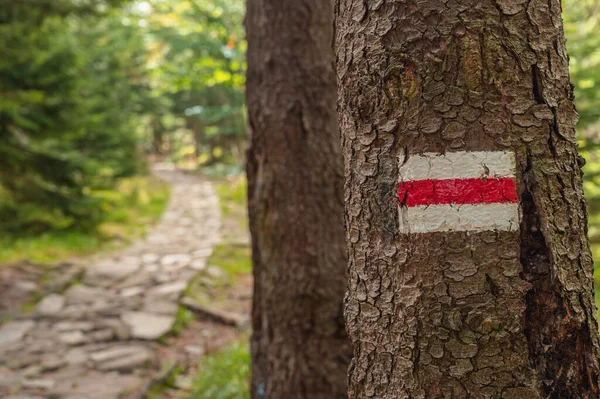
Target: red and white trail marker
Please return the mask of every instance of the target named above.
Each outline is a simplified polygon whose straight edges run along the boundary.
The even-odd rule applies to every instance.
[[[514,153],[501,151],[480,151],[476,152],[451,152],[443,154],[433,153],[413,154],[400,162],[398,195],[400,203],[400,233],[421,233],[455,231],[517,230],[519,226],[519,207],[515,176],[516,170]]]

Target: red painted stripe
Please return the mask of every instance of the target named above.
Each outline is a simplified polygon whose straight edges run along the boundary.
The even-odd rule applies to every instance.
[[[429,180],[418,180],[414,181],[400,182],[398,192],[400,203],[405,204],[407,206],[454,204],[479,204],[502,203],[514,203],[518,202],[516,190],[516,181],[512,178],[490,178],[486,179],[476,178],[471,178],[467,179]]]

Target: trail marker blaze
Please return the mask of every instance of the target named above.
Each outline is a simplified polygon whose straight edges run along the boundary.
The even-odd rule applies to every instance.
[[[476,152],[452,152],[443,154],[433,153],[413,154],[400,162],[398,190],[400,225],[400,234],[457,231],[515,230],[519,228],[519,208],[515,177],[516,170],[514,153],[502,151],[480,151]]]

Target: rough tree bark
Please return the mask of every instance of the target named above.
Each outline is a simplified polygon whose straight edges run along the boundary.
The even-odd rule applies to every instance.
[[[599,342],[593,294],[592,260],[586,235],[587,218],[574,128],[577,118],[570,84],[559,0],[338,0],[336,6],[336,46],[340,124],[346,176],[345,192],[347,235],[350,256],[349,291],[345,307],[347,328],[355,349],[349,377],[350,398],[599,398]],[[515,184],[514,219],[498,220],[499,213],[489,213],[485,219],[472,218],[471,226],[453,230],[443,223],[461,223],[473,216],[463,213],[460,220],[425,220],[437,206],[411,207],[418,202],[454,200],[469,193],[436,190],[435,178],[417,183],[409,177],[468,173],[468,165],[439,164],[440,160],[485,157],[491,153],[514,173],[507,184]],[[482,186],[498,179],[482,160],[481,175],[472,181]],[[415,198],[418,184],[429,184],[433,191],[423,198]],[[490,191],[481,191],[473,202],[484,202]],[[459,206],[444,205],[454,213]],[[500,224],[484,227],[490,219]]]
[[[250,148],[248,154],[248,192],[255,286],[253,307],[252,366],[252,398],[291,399],[342,398],[347,396],[346,379],[352,351],[344,328],[343,298],[346,287],[347,260],[343,221],[343,162],[337,126],[334,57],[332,48],[333,26],[333,2],[318,0],[248,0],[246,21],[248,45],[247,99],[250,130]]]

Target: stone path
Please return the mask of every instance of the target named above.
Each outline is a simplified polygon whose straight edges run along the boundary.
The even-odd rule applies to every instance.
[[[71,286],[63,292],[49,294],[42,298],[34,311],[0,326],[0,397],[11,399],[54,398],[67,399],[102,399],[137,398],[160,368],[157,353],[161,345],[155,341],[169,331],[175,322],[179,301],[190,280],[206,266],[206,261],[218,239],[220,220],[218,200],[209,183],[196,176],[187,175],[163,165],[156,168],[156,174],[173,185],[170,204],[158,225],[152,229],[145,239],[118,253],[86,265],[79,283]]]

